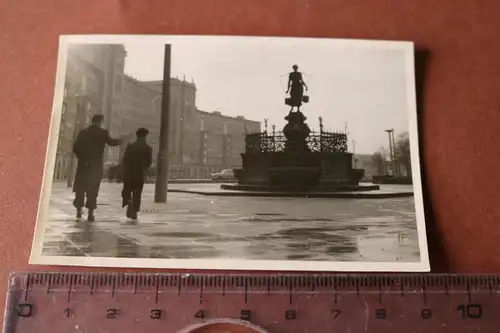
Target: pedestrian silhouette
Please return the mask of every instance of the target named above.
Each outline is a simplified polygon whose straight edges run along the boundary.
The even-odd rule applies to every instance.
[[[73,146],[73,152],[76,156],[78,161],[73,190],[75,194],[75,198],[73,204],[77,211],[76,218],[81,218],[83,213],[82,210],[84,206],[88,209],[88,221],[92,222],[95,220],[94,211],[97,207],[97,199],[101,181],[103,174],[103,163],[104,149],[106,144],[110,146],[117,146],[121,144],[121,140],[111,138],[107,130],[102,128],[104,117],[103,115],[94,115],[89,126],[79,132]]]
[[[148,145],[146,141],[149,131],[144,128],[139,128],[136,132],[136,141],[126,147],[122,162],[123,170],[123,181],[124,181],[122,193],[122,207],[128,206],[126,216],[134,220],[137,220],[141,205],[141,198],[147,172],[152,163],[152,148]]]

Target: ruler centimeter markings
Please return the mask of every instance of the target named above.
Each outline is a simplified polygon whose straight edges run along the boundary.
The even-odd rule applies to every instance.
[[[234,325],[223,328],[228,332],[241,332],[241,327],[250,332],[319,332],[338,331],[401,332],[405,331],[424,332],[496,332],[500,326],[500,277],[492,275],[375,274],[330,274],[312,275],[272,274],[242,275],[204,274],[50,273],[14,273],[9,280],[9,289],[4,322],[4,333],[59,332],[135,332],[139,330],[150,332],[185,332],[191,326],[198,333],[202,329],[209,332],[211,327],[220,329],[220,325]]]

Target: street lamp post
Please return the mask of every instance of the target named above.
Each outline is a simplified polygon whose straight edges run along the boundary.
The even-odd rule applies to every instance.
[[[396,176],[396,164],[394,156],[395,156],[394,153],[393,140],[392,135],[394,131],[394,129],[389,129],[384,131],[388,133],[389,142],[390,158],[390,163],[391,161],[393,175]]]
[[[177,163],[180,167],[182,171],[181,171],[184,177],[184,142],[185,128],[186,120],[185,122],[186,112],[186,107],[187,105],[185,88],[186,90],[186,79],[184,74],[183,80],[181,82],[181,107],[180,128],[179,143],[177,159]]]
[[[155,196],[154,201],[158,203],[166,203],[168,187],[168,150],[170,103],[170,87],[171,65],[171,44],[165,45],[164,66],[163,78],[162,97],[162,104],[160,126],[160,139],[156,167],[157,176],[155,186]]]
[[[354,163],[354,168],[356,168],[357,160],[356,156],[355,155],[355,149],[356,141],[354,140],[352,140],[353,148],[353,153],[354,161],[353,159]]]
[[[395,134],[393,130],[392,133],[392,138],[393,154],[394,160],[393,158],[394,164],[394,170],[395,176],[399,176],[399,166],[397,160],[397,150],[395,140]]]

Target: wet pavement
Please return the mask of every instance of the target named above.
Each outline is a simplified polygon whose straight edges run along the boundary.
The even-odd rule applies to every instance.
[[[101,188],[95,222],[76,221],[72,204],[73,194],[63,183],[54,183],[52,192],[50,216],[44,236],[43,255],[100,257],[194,259],[209,258],[271,260],[386,261],[416,262],[420,260],[413,197],[382,199],[263,198],[255,197],[208,196],[185,193],[169,193],[166,204],[153,204],[154,186],[149,184],[145,186],[142,209],[138,223],[132,223],[124,217],[125,211],[121,207],[121,185],[103,182]],[[198,188],[200,184],[171,184],[170,188],[183,189]],[[220,188],[220,184],[202,184],[209,187]]]

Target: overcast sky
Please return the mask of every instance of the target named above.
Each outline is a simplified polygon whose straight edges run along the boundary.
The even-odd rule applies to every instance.
[[[397,135],[408,129],[404,51],[384,48],[362,47],[352,47],[327,41],[320,43],[285,43],[254,41],[233,43],[226,39],[219,42],[175,42],[172,46],[171,76],[181,78],[185,75],[188,81],[194,80],[197,87],[197,108],[206,111],[218,111],[231,116],[242,115],[249,119],[263,122],[264,117],[269,119],[269,125],[275,123],[280,130],[286,123],[284,119],[290,108],[284,104],[287,76],[294,64],[298,64],[309,90],[310,102],[300,109],[308,118],[307,122],[311,128],[318,129],[318,116],[323,117],[325,129],[344,131],[346,121],[350,135],[349,146],[352,150],[352,139],[356,140],[356,153],[371,154],[382,146],[388,147],[388,139],[385,129],[394,128]],[[162,80],[163,72],[164,45],[156,42],[126,42],[125,46],[127,53],[125,72],[139,80]]]

